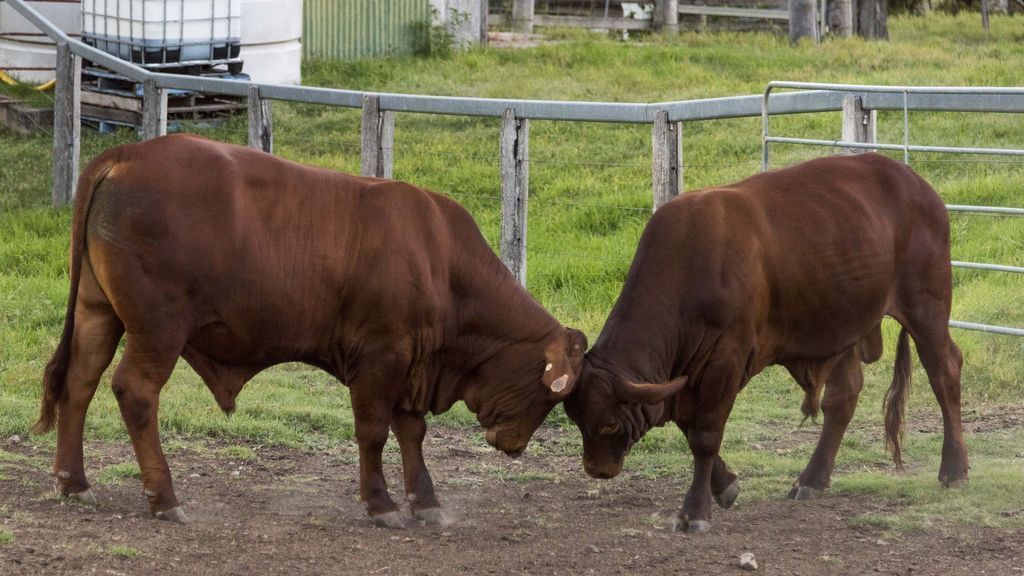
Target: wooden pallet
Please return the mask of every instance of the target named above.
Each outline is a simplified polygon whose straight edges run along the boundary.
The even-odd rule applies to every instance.
[[[81,99],[83,120],[105,132],[119,126],[139,128],[142,124],[143,89],[142,84],[100,68],[90,67],[83,69]],[[167,109],[169,127],[182,122],[192,122],[210,125],[219,123],[236,113],[247,109],[246,97],[214,95],[191,91],[167,89],[168,100]],[[249,76],[216,69],[207,69],[200,75],[204,77],[248,80]]]

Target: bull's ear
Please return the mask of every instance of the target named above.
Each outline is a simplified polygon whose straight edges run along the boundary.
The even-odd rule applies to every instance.
[[[574,374],[579,375],[581,371],[584,356],[588,347],[587,337],[582,331],[569,328],[567,342],[567,354]]]
[[[683,376],[664,383],[655,384],[651,383],[637,383],[625,381],[617,391],[621,400],[629,403],[646,404],[650,405],[662,403],[683,389],[688,381],[688,376]]]

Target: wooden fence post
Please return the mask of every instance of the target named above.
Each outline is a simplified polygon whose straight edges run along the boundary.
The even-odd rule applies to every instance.
[[[842,105],[842,141],[872,143],[877,142],[877,110],[865,110],[862,105],[862,97],[854,95],[848,95],[843,98]],[[851,154],[866,152],[870,149],[846,148],[846,153]]]
[[[489,42],[488,34],[489,28],[489,0],[479,0],[480,4],[480,44],[486,46]]]
[[[155,80],[147,78],[143,83],[143,103],[142,136],[143,140],[153,139],[166,134],[167,130],[167,91],[157,87]]]
[[[56,51],[56,81],[54,103],[52,205],[56,208],[63,206],[72,201],[75,192],[80,156],[80,146],[81,58],[73,54],[67,43],[58,43]]]
[[[827,13],[828,27],[833,35],[844,37],[850,37],[853,33],[853,0],[833,0],[828,3]]]
[[[528,151],[528,119],[517,117],[514,109],[510,108],[504,111],[501,133],[500,153],[501,157],[501,184],[502,206],[500,249],[500,257],[516,278],[522,285],[526,286],[526,248],[529,160]]]
[[[817,2],[814,0],[788,0],[789,20],[789,34],[791,44],[795,44],[802,38],[808,37],[816,44],[819,39],[818,35]]]
[[[389,111],[380,111],[379,96],[375,95],[364,94],[362,100],[361,137],[361,174],[365,176],[384,178],[392,178],[393,171],[394,113]]]
[[[248,92],[248,145],[253,148],[259,149],[270,154],[273,150],[272,113],[272,101],[261,98],[258,86],[250,86]]]
[[[678,0],[656,0],[655,4],[654,23],[655,30],[670,34],[675,34],[679,32],[679,23]]]
[[[652,162],[653,208],[656,210],[679,194],[682,177],[680,154],[681,146],[680,123],[669,122],[668,111],[662,110],[656,113],[652,131],[652,142],[653,158]]]
[[[512,11],[512,31],[529,33],[533,33],[534,7],[534,0],[513,0]]]

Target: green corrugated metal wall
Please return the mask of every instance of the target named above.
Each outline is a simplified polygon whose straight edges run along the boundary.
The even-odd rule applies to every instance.
[[[392,53],[410,53],[416,44],[417,34],[421,34],[430,21],[430,9],[429,0],[304,0],[303,56],[308,59],[355,59]]]

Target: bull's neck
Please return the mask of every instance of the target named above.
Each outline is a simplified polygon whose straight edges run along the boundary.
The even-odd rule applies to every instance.
[[[632,271],[598,338],[588,355],[602,365],[619,369],[638,381],[647,382],[663,382],[680,375],[689,360],[687,356],[692,355],[683,324],[681,305],[678,299],[667,295],[661,286],[647,286],[644,277],[634,277]]]
[[[537,383],[529,371],[542,364],[546,347],[565,329],[523,289],[488,247],[486,254],[481,254],[473,266],[459,267],[455,273],[453,289],[458,298],[446,323],[441,379],[457,385],[442,386],[444,399],[439,398],[434,407],[442,408],[457,400],[465,400],[475,413],[480,408],[484,397],[495,392],[516,393],[511,389]]]
[[[537,355],[543,355],[544,348],[556,335],[561,328],[561,324],[549,314],[518,284],[500,261],[495,257],[490,269],[459,278],[463,294],[454,312],[451,347],[463,359],[460,368],[464,370],[474,370],[484,363],[507,352],[514,348],[536,350]]]

